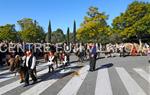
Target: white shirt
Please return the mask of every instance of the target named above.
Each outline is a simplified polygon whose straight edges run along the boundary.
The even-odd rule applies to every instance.
[[[36,65],[36,59],[33,55],[32,62],[31,69],[34,69]],[[27,56],[26,59],[26,65],[28,68],[28,62],[31,56]]]
[[[67,62],[67,56],[64,56],[64,60],[63,63],[66,64]]]
[[[49,61],[52,62],[54,58],[54,56],[49,56]]]
[[[49,56],[49,60],[47,64],[50,65],[54,64],[53,60],[54,58],[54,56]]]
[[[81,52],[83,51],[83,47],[81,45],[79,48],[80,53]]]

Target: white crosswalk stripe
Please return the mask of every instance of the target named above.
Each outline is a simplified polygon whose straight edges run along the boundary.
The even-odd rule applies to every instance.
[[[59,73],[64,74],[72,71],[74,70],[70,68],[73,67],[77,66],[77,64],[69,64],[71,65],[67,66],[68,67],[64,69],[59,72]]]
[[[74,76],[65,86],[57,95],[69,95],[67,94],[72,95],[76,95],[81,85],[85,78],[88,73],[89,66],[86,66],[82,68],[79,72],[79,76]]]
[[[64,75],[60,73],[57,73],[53,75],[45,81],[43,81],[33,87],[26,91],[21,94],[22,95],[28,95],[26,94],[33,95],[39,95],[40,94],[49,87],[53,84],[58,80],[60,80],[58,79]],[[77,64],[73,65],[71,64],[69,67],[77,66]]]
[[[0,74],[3,74],[11,72],[8,70],[4,70],[6,71],[0,71]]]
[[[21,92],[20,91],[20,95],[40,95],[50,87],[54,85],[53,84],[57,83],[58,80],[61,80],[61,76],[62,78],[67,72],[75,71],[72,69],[68,69],[68,71],[66,72],[63,71],[57,72],[50,76],[38,83]],[[72,76],[70,80],[55,94],[60,95],[77,95],[78,92],[80,88],[88,74],[88,72],[89,66],[87,65],[79,69],[78,73],[79,75]],[[113,95],[113,85],[111,85],[111,77],[109,76],[110,72],[107,71],[110,69],[106,68],[102,68],[104,69],[99,69],[97,73],[97,77],[95,77],[96,81],[95,88],[95,95]],[[112,69],[115,69],[118,75],[116,76],[120,77],[120,78],[122,82],[121,82],[125,87],[129,95],[147,95],[144,91],[131,75],[127,72],[125,68],[121,67],[116,67]],[[17,80],[17,81],[10,83],[1,87],[0,88],[0,95],[7,93],[9,93],[8,91],[14,90],[16,88],[20,86],[22,86],[23,85],[19,83],[20,81],[21,80]],[[141,77],[150,83],[149,80],[149,73],[145,72],[143,69],[139,68],[133,68],[133,72],[140,75]],[[38,72],[37,73],[38,76],[41,76],[48,72],[48,68]],[[0,83],[5,81],[2,80],[7,80],[11,79],[14,75],[9,75],[9,77],[7,77],[5,76],[4,78],[0,79]],[[42,64],[37,67],[39,68],[43,68],[41,67],[46,66],[46,64]],[[77,66],[77,64],[72,64],[68,67],[73,67]],[[88,80],[87,78],[86,82]],[[24,87],[21,88],[24,89]]]
[[[47,63],[42,63],[38,65],[36,66],[38,67],[42,67],[47,66]]]
[[[95,91],[95,95],[112,95],[112,91],[109,77],[108,71],[107,67],[106,69],[100,69],[98,72],[97,78]]]
[[[5,71],[0,71],[0,75],[3,74],[10,73],[10,70],[3,70]],[[46,66],[48,65],[45,63],[41,63],[43,64],[40,64],[36,67],[40,67],[38,68],[42,67],[42,69],[45,65]]]
[[[132,69],[137,72],[140,76],[150,83],[150,74],[149,74],[145,71],[143,69],[137,68]]]
[[[11,90],[22,85],[23,84],[18,83],[21,81],[19,80],[18,80],[14,82],[4,86],[0,88],[0,95],[6,93],[6,92]],[[47,73],[48,69],[44,69],[46,70],[43,70],[37,73],[39,76],[43,75],[43,74]]]
[[[49,80],[43,81],[41,82],[36,85],[28,90],[22,93],[21,95],[38,95],[42,93],[44,91],[50,86],[55,83],[58,79],[58,78],[55,79],[54,77],[56,76],[54,75],[52,76],[48,79]],[[59,77],[61,76],[59,75],[58,75]]]
[[[121,79],[127,90],[129,94],[130,95],[146,95],[146,94],[143,90],[136,82],[129,74],[124,68],[120,67],[116,67],[117,72],[119,75]]]
[[[12,74],[10,75],[3,76],[5,77],[0,79],[0,83],[8,80],[14,78],[14,74]],[[18,75],[18,74],[17,73],[17,75]]]
[[[3,76],[5,75],[1,76],[6,78],[1,78],[0,81],[0,83],[6,81],[15,77],[15,74],[7,74],[8,75]],[[16,74],[17,76],[18,74],[19,73]]]
[[[0,79],[0,83],[11,79],[15,77],[15,75],[13,74],[8,74],[6,75],[5,76],[3,75],[2,77],[5,77]],[[38,70],[44,67],[45,66],[47,66],[47,64],[41,64],[37,66],[37,70]],[[8,72],[10,72],[9,69]],[[18,74],[19,73],[15,74],[18,75]]]

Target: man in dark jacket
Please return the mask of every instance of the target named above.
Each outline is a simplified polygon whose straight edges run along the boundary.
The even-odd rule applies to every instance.
[[[90,52],[90,67],[89,71],[95,71],[96,60],[97,54],[96,50],[96,46],[97,45],[93,44]]]

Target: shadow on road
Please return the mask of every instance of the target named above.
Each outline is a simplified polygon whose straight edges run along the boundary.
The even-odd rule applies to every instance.
[[[107,63],[109,64],[101,65],[100,67],[96,68],[96,71],[100,69],[109,68],[113,66],[113,64],[111,63]]]
[[[74,73],[74,70],[84,67],[82,66],[78,66],[68,67],[68,66],[64,68],[66,69],[62,68],[54,71],[55,72],[50,73],[46,73],[38,77],[38,79],[39,79],[41,80],[37,82],[39,83],[40,82],[49,80],[54,79],[61,79]],[[61,70],[68,70],[69,69],[73,69],[71,71],[64,73],[60,73]]]
[[[75,63],[80,61],[72,61],[69,63]]]

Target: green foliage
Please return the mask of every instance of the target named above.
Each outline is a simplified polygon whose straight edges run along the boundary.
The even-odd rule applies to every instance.
[[[30,28],[32,28],[32,27],[34,24],[32,19],[30,18],[24,18],[16,22],[20,25],[22,31],[26,30]]]
[[[135,36],[140,39],[141,38],[145,35],[150,34],[150,3],[148,3],[135,1],[129,5],[126,11],[119,16],[114,19],[112,24],[115,31],[117,33],[123,38],[129,38]]]
[[[51,42],[56,43],[67,41],[68,42],[77,42],[75,41],[82,42],[99,42],[103,44],[110,42],[116,43],[115,42],[119,43],[124,40],[129,40],[132,38],[136,38],[140,39],[148,35],[150,35],[150,4],[149,2],[145,2],[135,1],[130,4],[129,4],[127,9],[117,17],[113,20],[112,27],[108,26],[106,20],[108,19],[108,15],[107,15],[103,12],[99,12],[98,8],[96,7],[90,7],[88,11],[86,17],[85,15],[84,20],[81,24],[80,27],[76,32],[76,23],[74,20],[73,33],[70,33],[69,28],[68,28],[66,36],[61,29],[57,29],[56,31],[52,32],[51,28],[51,24],[49,20],[49,22],[47,36],[45,33],[43,29],[38,23],[37,21],[30,18],[24,18],[16,22],[20,25],[21,29],[20,31],[16,32],[14,24],[7,24],[3,26],[0,26],[0,40],[4,40],[15,41],[21,40],[27,42],[39,42],[46,39],[47,42]]]
[[[73,32],[73,41],[75,44],[76,40],[76,22],[74,20]]]
[[[77,36],[78,40],[79,40],[83,42],[104,42],[105,44],[105,41],[102,41],[106,38],[107,38],[108,25],[107,25],[106,21],[108,17],[108,16],[104,14],[106,13],[103,13],[99,12],[97,7],[90,7],[88,12],[87,13],[88,16],[85,16],[84,18],[84,22],[80,25],[82,26],[78,29],[77,33]]]
[[[46,41],[50,43],[51,43],[52,38],[51,40],[52,33],[51,24],[51,23],[49,20],[48,31]]]
[[[44,40],[45,36],[45,34],[43,28],[40,26],[39,26],[37,22],[32,20],[33,19],[28,18],[24,18],[24,19],[18,21],[18,23],[20,26],[22,30],[19,32],[21,39],[26,42],[39,42]]]
[[[7,24],[3,26],[0,26],[0,40],[5,40],[12,41],[16,41],[17,39],[17,33],[15,29],[15,25],[13,24]]]
[[[70,30],[68,26],[67,33],[67,43],[71,42],[70,41],[70,36],[69,38],[70,34]]]
[[[52,42],[53,43],[60,43],[65,41],[65,36],[62,30],[63,29],[58,28],[56,31],[52,32],[52,40],[51,38]]]

